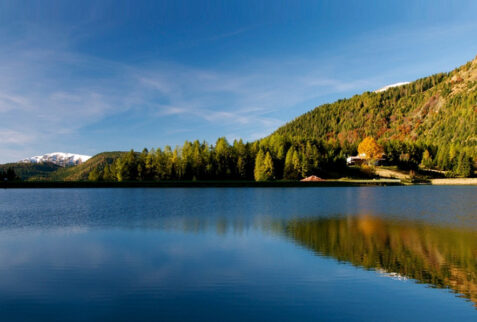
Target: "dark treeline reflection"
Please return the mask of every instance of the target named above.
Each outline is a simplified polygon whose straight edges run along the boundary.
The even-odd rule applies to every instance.
[[[426,283],[438,288],[448,288],[470,300],[477,306],[477,229],[446,227],[435,224],[407,220],[389,219],[364,215],[360,216],[309,218],[296,218],[288,220],[274,220],[273,217],[262,218],[258,220],[245,220],[237,218],[216,217],[211,219],[182,217],[156,225],[147,224],[148,228],[179,230],[190,233],[200,233],[213,231],[220,235],[245,233],[250,229],[258,229],[268,233],[285,235],[295,242],[315,252],[321,256],[326,256],[361,267],[394,274],[413,279],[421,283]]]
[[[298,243],[323,256],[329,256],[341,261],[345,261],[367,269],[383,270],[389,273],[395,273],[440,288],[448,288],[471,300],[477,307],[477,231],[472,229],[446,228],[434,225],[411,222],[388,220],[382,218],[366,216],[357,217],[308,219],[299,219],[288,221],[275,227]]]

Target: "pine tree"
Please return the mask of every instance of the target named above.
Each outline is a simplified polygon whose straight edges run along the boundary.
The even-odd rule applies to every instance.
[[[260,149],[258,153],[257,154],[255,161],[254,173],[254,177],[256,181],[263,181],[264,174],[263,176],[264,170],[264,162],[265,156],[263,150]]]
[[[440,169],[445,170],[450,170],[451,168],[451,164],[449,160],[449,151],[447,147],[445,146],[441,146],[443,147],[439,147],[436,159],[437,159],[437,165]]]
[[[429,150],[426,149],[423,153],[422,157],[421,166],[428,169],[433,167],[433,161],[431,156]]]
[[[246,163],[243,157],[241,156],[239,156],[237,162],[237,173],[240,179],[246,179],[247,174]]]
[[[284,169],[283,178],[286,179],[290,180],[295,179],[294,176],[293,157],[293,155],[295,151],[293,147],[290,147],[288,150],[286,155]]]
[[[274,178],[274,167],[273,160],[269,152],[267,152],[264,160],[263,169],[263,180],[267,181],[268,180],[273,180]]]
[[[103,174],[103,180],[106,181],[114,181],[114,176],[111,170],[111,166],[107,164],[104,169]]]
[[[468,157],[466,153],[465,152],[461,152],[458,157],[457,165],[455,171],[456,174],[463,177],[469,177],[472,175],[473,169],[473,162],[472,158]]]
[[[121,158],[120,158],[116,160],[114,164],[115,175],[118,182],[122,182],[124,180],[128,180],[124,177],[126,177],[126,168],[125,164]]]
[[[301,162],[299,154],[296,150],[293,153],[292,161],[293,169],[293,179],[299,179],[301,172]]]

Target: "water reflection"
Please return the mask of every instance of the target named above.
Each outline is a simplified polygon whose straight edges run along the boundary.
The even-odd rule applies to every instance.
[[[243,221],[239,218],[229,219],[222,217],[212,220],[201,218],[184,218],[166,224],[161,228],[177,229],[190,233],[198,233],[212,231],[219,235],[234,234],[241,234],[251,229],[258,229],[264,232],[282,235],[321,256],[331,257],[340,261],[347,262],[362,268],[375,270],[379,273],[397,280],[413,279],[420,283],[425,283],[437,288],[446,288],[472,301],[477,309],[477,229],[456,226],[448,227],[423,221],[415,221],[366,215],[344,216],[309,218],[296,218],[284,220],[275,220],[271,218],[264,218],[252,224]]]
[[[322,256],[329,256],[341,261],[345,261],[357,266],[386,273],[397,278],[411,278],[422,283],[427,283],[438,288],[448,288],[469,299],[477,306],[477,231],[472,229],[458,228],[448,228],[419,222],[390,220],[381,217],[361,216],[340,218],[298,219],[283,222],[276,225],[275,229],[290,237],[296,242],[312,250]]]
[[[392,281],[410,279],[436,287],[449,289],[476,303],[477,240],[476,187],[384,187],[380,188],[270,189],[35,189],[0,191],[0,320],[12,320],[20,315],[26,320],[62,320],[66,317],[77,316],[82,319],[165,320],[211,320],[209,312],[213,312],[216,320],[315,320],[322,318],[349,320],[474,320],[477,312],[472,306],[446,291],[430,289],[412,282]]]

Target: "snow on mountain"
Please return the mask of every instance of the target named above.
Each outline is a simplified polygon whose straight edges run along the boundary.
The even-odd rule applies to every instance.
[[[19,161],[25,163],[37,163],[50,162],[62,166],[68,166],[81,164],[91,158],[91,156],[77,154],[58,152],[46,154],[39,156],[35,156]]]
[[[408,82],[398,82],[400,83],[396,83],[394,84],[388,85],[379,89],[373,92],[375,92],[376,93],[385,91],[389,89],[389,88],[401,86],[408,84],[410,83]]]

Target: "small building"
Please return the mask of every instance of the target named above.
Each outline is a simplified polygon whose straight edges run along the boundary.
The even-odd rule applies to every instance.
[[[366,157],[366,153],[362,153],[356,156],[349,156],[346,160],[348,165],[360,165],[366,162],[367,161]]]
[[[356,156],[350,156],[346,159],[347,165],[361,165],[367,162],[368,160],[366,157],[366,153],[362,153]],[[373,161],[373,165],[381,165],[385,163],[386,161],[386,156],[383,154],[380,159],[374,160]]]

